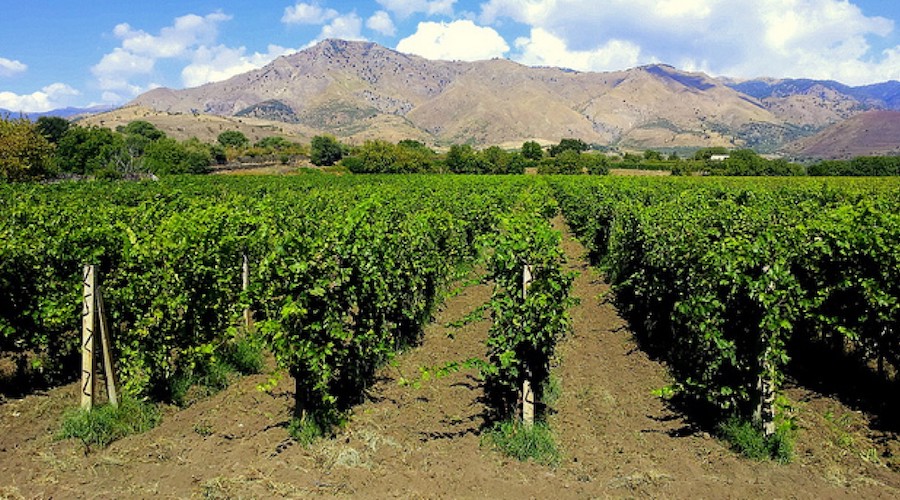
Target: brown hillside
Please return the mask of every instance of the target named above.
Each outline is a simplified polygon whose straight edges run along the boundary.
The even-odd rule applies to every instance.
[[[858,156],[881,155],[900,155],[900,111],[879,110],[862,113],[828,128],[818,134],[792,143],[786,149],[796,156],[823,159],[845,159]]]
[[[77,121],[84,126],[99,126],[114,129],[136,120],[148,121],[167,133],[171,137],[182,140],[194,137],[207,142],[215,142],[220,133],[227,130],[239,130],[254,142],[267,136],[278,135],[294,141],[308,142],[314,134],[313,130],[298,124],[289,124],[251,118],[243,118],[202,114],[178,113],[159,111],[142,106],[132,105],[100,114],[87,116]]]
[[[650,66],[609,73],[578,72],[556,68],[531,68],[505,60],[466,62],[435,61],[400,53],[372,43],[327,40],[309,49],[277,59],[265,67],[219,82],[184,90],[156,89],[138,97],[132,104],[183,117],[211,115],[298,125],[303,134],[330,132],[351,143],[374,137],[419,139],[434,144],[469,142],[477,144],[519,143],[530,138],[553,143],[564,137],[578,137],[588,142],[633,147],[702,146],[719,145],[752,146],[760,134],[768,135],[786,124],[760,102],[702,74],[682,72],[667,66]],[[746,131],[751,128],[754,135],[748,144]]]

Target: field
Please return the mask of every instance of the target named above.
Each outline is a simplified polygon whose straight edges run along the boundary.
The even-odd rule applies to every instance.
[[[895,498],[900,492],[896,393],[900,187],[897,181],[541,178],[537,177],[362,177],[303,176],[288,178],[173,179],[150,183],[1,187],[0,296],[7,301],[1,320],[5,385],[0,406],[0,497],[250,497],[332,495],[424,497],[838,497]],[[79,386],[71,381],[80,325],[80,264],[97,261],[104,276],[124,392],[159,403],[163,416],[157,428],[99,447],[55,438],[65,411],[78,407]],[[561,451],[551,465],[515,461],[485,440],[495,419],[510,415],[522,371],[538,372],[547,368],[544,416]],[[726,414],[752,414],[760,378],[775,386],[777,425],[791,427],[794,444],[791,464],[746,459],[719,438],[714,422]],[[208,373],[234,343],[254,334],[265,347],[267,368],[262,374],[232,377],[230,386],[208,395],[178,382]],[[333,436],[301,443],[287,432],[295,416],[319,417],[344,411]],[[510,294],[520,259],[537,266],[527,301]],[[34,373],[14,379],[16,362],[43,374],[52,386],[43,389]],[[251,263],[251,286],[241,288],[240,261],[247,254]],[[253,309],[257,329],[245,332],[240,321],[244,307]],[[532,329],[514,334],[517,317],[527,318]],[[527,345],[537,345],[546,356],[535,361]],[[282,379],[265,392],[272,372]],[[422,376],[452,365],[444,376]]]

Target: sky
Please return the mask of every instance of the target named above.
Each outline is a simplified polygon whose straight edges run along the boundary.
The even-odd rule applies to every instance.
[[[253,2],[221,0],[174,1],[100,0],[0,0],[0,108],[16,111],[39,112],[68,106],[119,105],[154,87],[186,88],[220,80],[261,67],[279,56],[305,49],[326,38],[369,41],[431,59],[464,60],[504,58],[531,66],[557,66],[583,71],[620,70],[646,64],[662,63],[715,76],[830,79],[854,86],[900,79],[900,0],[323,0],[258,0]]]

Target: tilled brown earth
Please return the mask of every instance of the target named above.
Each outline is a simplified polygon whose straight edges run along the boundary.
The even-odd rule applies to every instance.
[[[483,355],[489,319],[454,329],[445,324],[460,319],[490,298],[490,285],[470,285],[448,300],[426,332],[422,346],[403,354],[381,371],[365,402],[355,408],[348,424],[335,439],[323,440],[307,448],[293,442],[285,430],[292,406],[292,381],[285,378],[271,395],[256,389],[266,376],[246,377],[220,393],[182,410],[168,409],[159,428],[121,440],[106,449],[86,452],[77,441],[53,441],[63,410],[77,405],[75,385],[0,403],[0,498],[250,498],[328,496],[440,498],[588,498],[592,497],[751,498],[900,498],[900,473],[889,452],[898,452],[897,435],[872,432],[866,416],[801,387],[787,390],[797,407],[797,459],[790,465],[751,461],[735,455],[723,443],[692,426],[651,392],[668,384],[665,368],[637,348],[624,322],[603,298],[609,289],[585,262],[581,245],[566,234],[564,246],[572,268],[580,272],[573,289],[582,302],[572,310],[575,331],[560,345],[555,375],[561,390],[550,420],[564,457],[556,467],[516,462],[481,444],[485,409],[480,400],[482,387],[472,370],[422,382],[419,368]],[[402,380],[421,381],[418,385],[400,384]]]

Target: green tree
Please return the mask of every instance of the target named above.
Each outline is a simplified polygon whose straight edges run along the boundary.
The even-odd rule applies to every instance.
[[[292,143],[283,137],[277,136],[269,136],[259,140],[255,145],[255,147],[277,151],[291,147]],[[220,135],[219,142],[222,142]]]
[[[107,128],[72,126],[64,134],[57,145],[56,152],[56,160],[59,167],[62,172],[84,175],[89,175],[111,166],[112,160],[124,146],[124,140],[122,136]]]
[[[535,161],[539,161],[543,158],[544,154],[543,150],[539,143],[532,141],[526,141],[521,148],[521,153],[524,158]]]
[[[196,138],[180,143],[174,139],[166,138],[153,142],[146,149],[144,162],[147,170],[157,175],[174,174],[195,174],[207,172],[212,161],[212,157],[209,146],[200,142]]]
[[[71,124],[68,120],[60,117],[48,116],[41,116],[36,122],[36,126],[39,132],[52,144],[57,144],[68,129],[70,128]]]
[[[581,161],[582,165],[587,171],[589,175],[605,175],[609,174],[609,161],[605,154],[581,154]]]
[[[450,148],[446,156],[445,162],[448,169],[453,173],[470,174],[483,173],[482,163],[476,153],[470,145],[466,144],[453,144]]]
[[[436,161],[436,153],[421,142],[407,139],[399,141],[395,149],[398,159],[398,163],[402,165],[401,170],[408,172],[427,172],[432,170]]]
[[[356,157],[361,160],[360,167],[350,169],[357,173],[398,173],[399,168],[398,161],[397,149],[393,144],[383,140],[369,140],[364,143]]]
[[[240,148],[248,146],[250,142],[249,140],[242,132],[234,130],[228,130],[219,134],[217,139],[220,144],[225,147]]]
[[[509,164],[511,155],[498,146],[490,146],[479,153],[480,158],[486,170],[486,173],[497,174],[503,174],[507,173],[507,165]]]
[[[344,154],[344,149],[334,136],[327,135],[313,137],[311,144],[310,159],[313,164],[319,166],[330,166],[341,160]]]
[[[513,153],[509,155],[503,174],[524,174],[526,168],[535,164],[534,160],[527,159],[520,153]]]
[[[52,170],[53,146],[39,131],[37,127],[25,118],[11,119],[0,118],[0,179],[8,181],[20,181],[45,178]]]
[[[622,162],[626,164],[637,165],[642,163],[642,156],[638,155],[634,153],[626,152],[622,157]]]
[[[663,157],[661,153],[657,151],[653,150],[645,150],[643,154],[644,160],[651,161],[662,161]]]
[[[581,139],[563,138],[559,144],[551,146],[549,150],[550,157],[555,157],[565,151],[570,150],[579,153],[589,150],[589,146]]]
[[[150,141],[154,141],[166,137],[165,133],[150,122],[142,120],[135,120],[124,126],[117,127],[117,131],[127,136],[130,135],[135,135],[145,138]]]
[[[566,149],[556,155],[555,159],[556,173],[559,174],[581,174],[583,171],[582,154],[579,152],[572,149]]]

